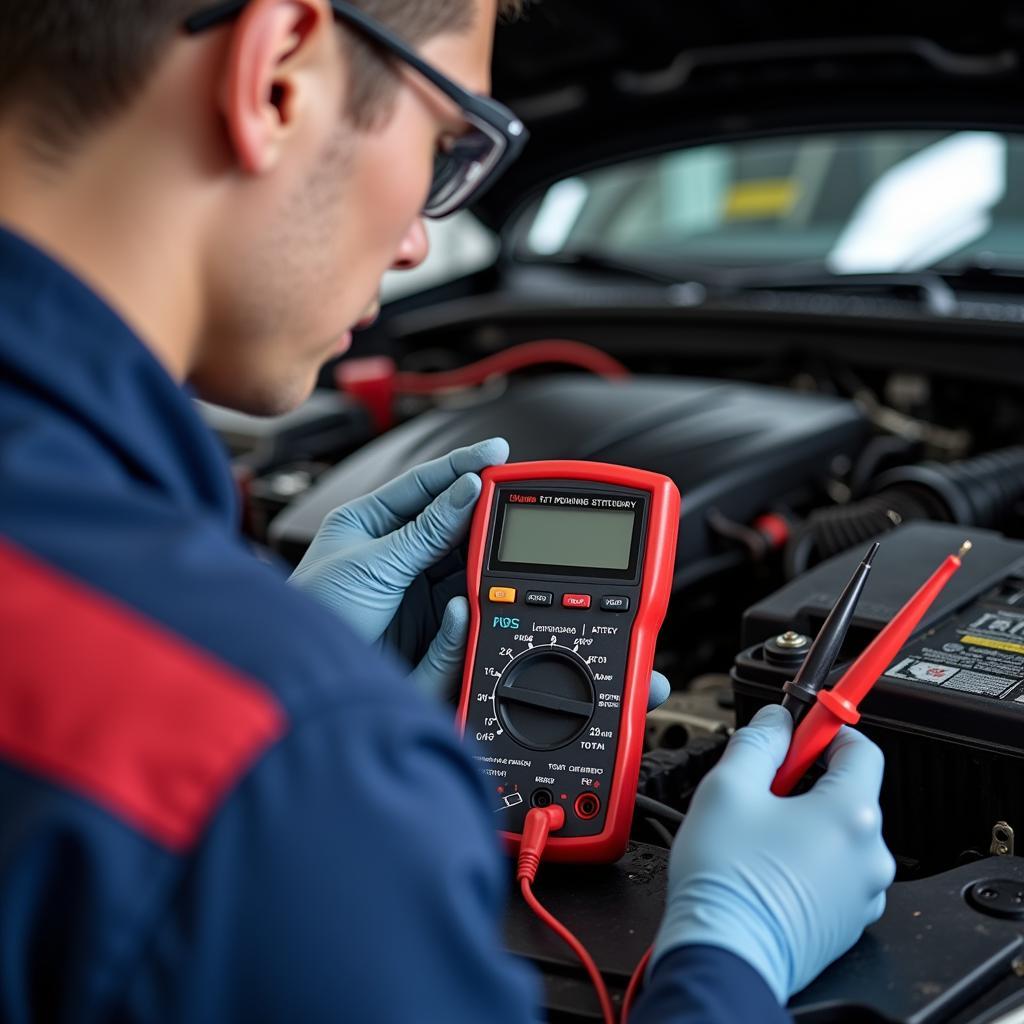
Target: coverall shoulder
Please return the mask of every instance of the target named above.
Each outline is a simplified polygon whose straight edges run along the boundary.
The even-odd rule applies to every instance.
[[[510,873],[497,845],[483,788],[445,713],[412,691],[397,660],[367,647],[332,614],[288,586],[280,569],[255,557],[237,532],[238,508],[227,458],[181,388],[112,309],[57,262],[14,234],[0,234],[0,1022],[368,1021],[521,1022],[538,1019],[541,992],[532,969],[502,952],[501,930]],[[780,1012],[756,972],[726,952],[699,947],[675,952],[659,968],[633,1020],[773,1020]]]

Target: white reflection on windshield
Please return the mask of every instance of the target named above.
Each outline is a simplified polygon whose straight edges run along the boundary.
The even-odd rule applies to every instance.
[[[549,255],[559,252],[565,244],[576,223],[589,195],[590,189],[583,179],[576,177],[561,181],[547,191],[529,232],[528,244],[535,253]]]
[[[985,234],[992,224],[992,207],[1005,195],[1007,148],[1005,137],[991,132],[958,132],[925,148],[892,167],[877,179],[863,196],[826,260],[833,273],[868,273],[914,271],[930,267]]]

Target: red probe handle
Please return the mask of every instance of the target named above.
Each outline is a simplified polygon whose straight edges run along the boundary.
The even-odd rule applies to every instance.
[[[854,725],[860,718],[858,706],[897,654],[945,585],[962,563],[958,556],[950,555],[944,561],[862,653],[832,690],[818,691],[817,700],[795,731],[786,757],[771,786],[771,792],[778,796],[787,796],[813,763],[826,749],[844,724]]]
[[[857,707],[895,657],[935,599],[962,563],[956,555],[949,555],[868,647],[862,653],[835,687],[835,691],[840,693]]]
[[[775,796],[788,796],[810,767],[827,748],[838,733],[844,723],[822,703],[816,701],[796,730],[785,759],[772,782],[771,791]]]

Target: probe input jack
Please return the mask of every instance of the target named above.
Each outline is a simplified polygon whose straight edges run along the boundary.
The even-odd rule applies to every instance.
[[[601,806],[599,798],[594,794],[590,792],[580,793],[574,801],[574,812],[579,819],[586,820],[591,820],[597,816]]]
[[[544,788],[540,788],[533,791],[530,798],[530,803],[532,807],[545,807],[549,806],[553,803],[554,799],[552,792],[548,789]]]

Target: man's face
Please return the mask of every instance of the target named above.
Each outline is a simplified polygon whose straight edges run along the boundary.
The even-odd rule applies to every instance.
[[[404,65],[391,107],[371,127],[357,128],[339,115],[337,103],[322,102],[292,140],[291,156],[268,174],[238,183],[239,194],[210,243],[208,328],[190,379],[204,398],[253,413],[274,414],[296,407],[310,394],[322,363],[349,348],[352,329],[374,318],[381,278],[387,270],[415,268],[427,255],[428,244],[420,215],[430,185],[435,151],[445,135],[458,135],[465,126],[455,105]],[[467,90],[488,93],[497,0],[478,0],[473,26],[462,33],[438,35],[416,47],[424,58]],[[339,58],[336,80],[322,85],[344,93],[346,70]]]

